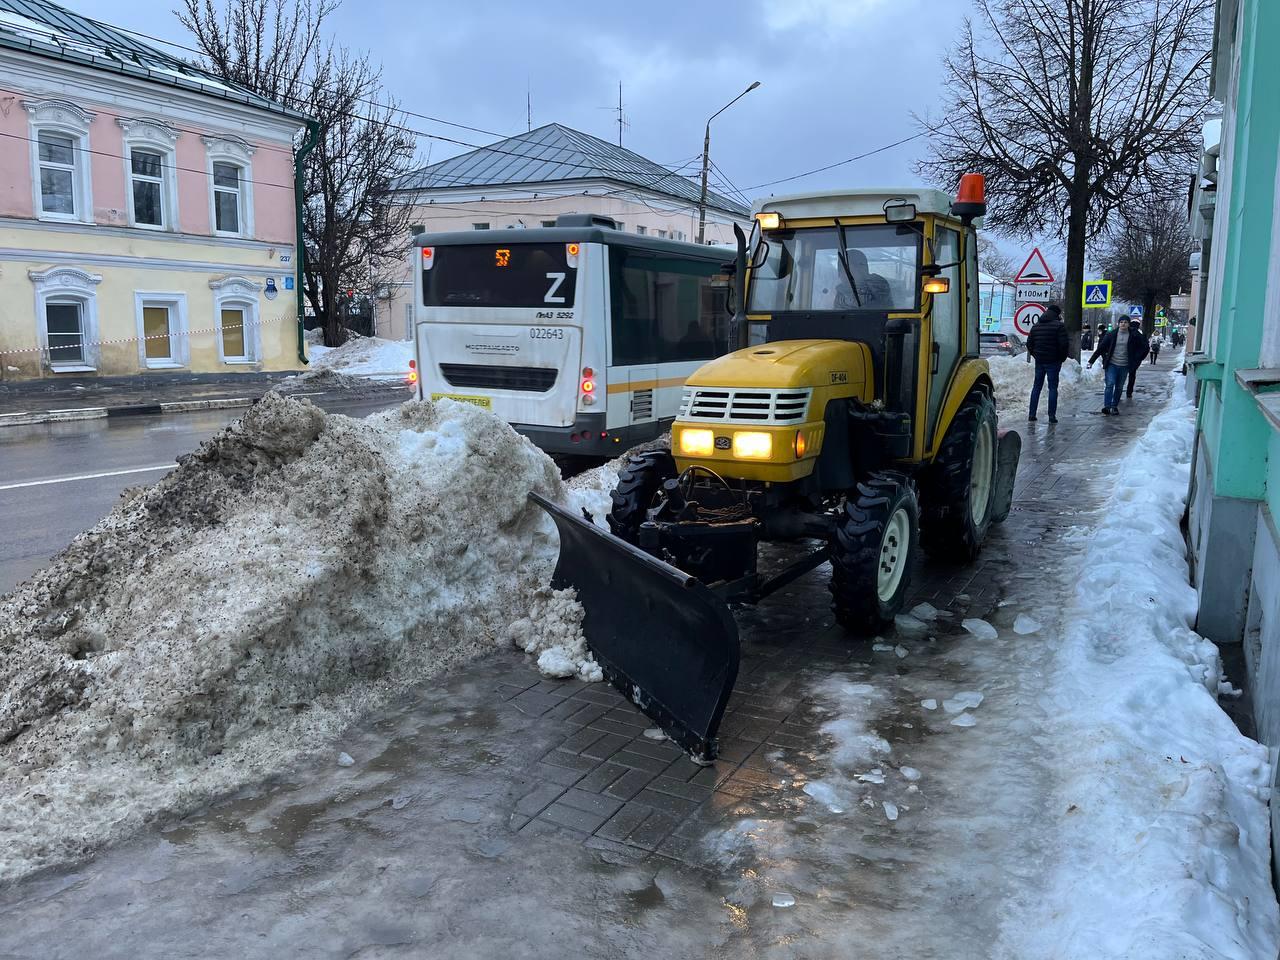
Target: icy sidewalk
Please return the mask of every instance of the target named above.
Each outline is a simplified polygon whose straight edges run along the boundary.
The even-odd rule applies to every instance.
[[[1133,761],[1125,753],[1101,781],[1074,741],[1074,713],[1102,689],[1061,696],[1058,664],[1073,648],[1068,607],[1078,588],[1122,458],[1168,400],[1168,377],[1145,369],[1120,418],[1091,415],[1101,401],[1082,392],[1063,406],[1060,425],[1029,427],[1015,408],[1003,415],[1026,436],[1015,509],[971,567],[920,564],[913,583],[914,616],[876,642],[853,642],[832,624],[824,572],[816,571],[754,610],[737,611],[744,646],[742,670],[722,728],[721,760],[699,769],[647,732],[651,724],[606,685],[540,679],[529,656],[511,651],[460,668],[344,732],[323,757],[239,792],[180,822],[159,825],[73,869],[57,869],[0,889],[0,955],[127,957],[222,956],[642,957],[944,957],[957,960],[1205,956],[1205,936],[1225,956],[1243,914],[1195,878],[1181,886],[1217,910],[1170,918],[1163,886],[1149,884],[1143,852],[1179,850],[1187,859],[1164,879],[1202,877],[1202,861],[1167,830],[1200,830],[1200,817],[1145,816],[1202,794],[1149,798],[1137,776],[1119,799],[1147,803],[1142,824],[1100,805]],[[1129,880],[1128,927],[1115,924],[1109,889],[1092,872]],[[1140,566],[1146,541],[1128,533],[1120,559]],[[1094,816],[1100,839],[1068,833],[1076,816]],[[1157,540],[1169,531],[1146,510],[1133,516]],[[1206,831],[1227,840],[1207,853],[1233,849],[1225,822]],[[1193,691],[1200,679],[1178,677],[1164,688]],[[603,502],[603,484],[587,485],[582,501]],[[1053,923],[1060,940],[1030,939]],[[1114,741],[1118,751],[1133,742],[1122,725]]]
[[[1066,625],[1050,668],[1045,698],[1052,726],[1039,742],[1059,773],[1046,814],[1053,853],[1047,884],[1006,923],[1004,937],[1012,955],[1072,958],[1136,957],[1271,958],[1277,954],[1278,918],[1270,877],[1268,797],[1270,776],[1265,748],[1243,736],[1217,704],[1221,670],[1216,646],[1193,632],[1197,596],[1187,582],[1187,558],[1180,524],[1186,500],[1194,435],[1195,408],[1175,385],[1167,409],[1158,415],[1113,472],[1117,489],[1087,527],[1066,538],[1084,547]]]

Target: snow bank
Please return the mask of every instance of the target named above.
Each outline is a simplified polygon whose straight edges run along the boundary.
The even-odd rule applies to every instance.
[[[0,600],[0,880],[84,854],[166,810],[179,810],[263,776],[312,750],[389,694],[507,641],[511,618],[530,608],[549,578],[556,551],[553,524],[525,498],[530,489],[563,500],[566,492],[552,461],[495,417],[470,405],[410,403],[362,421],[325,413],[307,402],[269,394],[240,420],[206,442],[154,487],[129,492],[115,510],[14,593]],[[543,634],[574,638],[573,603],[541,609]]]
[[[998,410],[1004,415],[1025,416],[1034,380],[1034,363],[1028,363],[1025,355],[1014,357],[995,355],[987,358],[993,380],[995,385]],[[1059,403],[1081,391],[1092,389],[1100,391],[1102,387],[1102,368],[1100,363],[1091,369],[1070,358],[1062,366],[1059,379]],[[1047,386],[1041,396],[1041,413],[1047,411]]]
[[[1050,676],[1049,710],[1057,712],[1057,726],[1042,748],[1060,774],[1060,787],[1044,817],[1056,835],[1045,847],[1056,852],[1046,893],[1008,919],[1003,936],[1010,956],[1069,958],[1273,958],[1280,943],[1280,918],[1270,882],[1267,755],[1264,747],[1242,736],[1215,700],[1221,671],[1215,646],[1192,631],[1197,595],[1187,583],[1187,563],[1180,523],[1187,495],[1195,409],[1177,389],[1167,410],[1156,417],[1114,474],[1119,489],[1088,538],[1074,603]]]
[[[402,379],[409,373],[409,361],[414,358],[413,344],[409,341],[391,341],[376,337],[361,337],[353,334],[350,339],[340,347],[332,348],[308,342],[308,357],[313,370],[331,370],[351,376],[379,379]]]

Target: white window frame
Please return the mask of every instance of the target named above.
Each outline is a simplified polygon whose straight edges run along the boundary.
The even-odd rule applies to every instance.
[[[183,369],[189,366],[190,343],[186,294],[182,292],[154,291],[137,291],[134,298],[139,364],[141,369]],[[146,354],[144,307],[168,307],[170,314],[169,338],[171,351],[169,358],[150,358]]]
[[[254,201],[253,197],[252,160],[255,148],[240,138],[229,136],[206,136],[201,138],[206,147],[206,161],[209,189],[209,216],[210,234],[217,236],[249,238],[254,237]],[[216,197],[213,170],[214,163],[225,163],[237,166],[240,170],[239,203],[239,232],[217,230]]]
[[[259,314],[259,298],[263,285],[241,276],[230,276],[209,281],[209,285],[213,293],[215,333],[219,362],[228,365],[258,365],[262,363],[261,324]],[[237,308],[243,310],[245,327],[244,336],[246,355],[241,357],[229,357],[225,355],[222,333],[222,312],[223,308]]]
[[[161,121],[144,118],[128,119],[119,117],[116,122],[124,132],[123,164],[126,181],[126,205],[129,225],[139,229],[170,232],[177,231],[179,222],[176,155],[176,143],[180,133]],[[156,152],[161,155],[161,224],[157,225],[136,222],[131,157],[134,147]]]
[[[22,100],[22,104],[28,115],[34,217],[39,220],[93,223],[91,156],[88,152],[90,124],[96,115],[63,99]],[[74,139],[76,156],[73,176],[74,212],[70,214],[47,212],[43,210],[40,176],[39,135],[43,131],[62,134]]]
[[[42,351],[43,362],[52,373],[96,371],[100,360],[96,290],[103,277],[71,266],[58,266],[43,271],[31,270],[27,273],[33,284],[35,296],[37,338]],[[54,363],[50,358],[47,332],[46,309],[47,304],[71,301],[79,303],[83,341],[83,362],[70,364]]]

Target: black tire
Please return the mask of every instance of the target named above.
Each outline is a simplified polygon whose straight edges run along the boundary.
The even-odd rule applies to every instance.
[[[848,631],[861,634],[873,633],[901,611],[908,591],[919,540],[919,510],[914,483],[903,474],[885,472],[875,474],[858,484],[855,495],[847,498],[841,509],[832,545],[830,590],[837,622]],[[901,564],[899,578],[890,595],[880,596],[879,577],[886,549],[898,551],[893,555],[895,566]],[[890,521],[900,509],[906,516],[907,543],[890,542]]]
[[[627,463],[619,473],[619,480],[611,495],[612,507],[607,517],[609,528],[614,535],[630,543],[636,544],[640,525],[646,518],[646,512],[652,505],[654,497],[663,482],[676,476],[675,461],[668,450],[653,450],[629,457]]]
[[[922,485],[922,544],[927,553],[938,559],[966,563],[977,557],[993,518],[996,465],[998,458],[998,423],[994,403],[984,391],[972,392],[955,416]],[[975,489],[975,455],[980,433],[989,430],[989,456],[986,502],[976,509],[972,500]]]

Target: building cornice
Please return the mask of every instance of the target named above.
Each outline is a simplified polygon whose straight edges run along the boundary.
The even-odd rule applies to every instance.
[[[302,124],[293,118],[219,97],[58,59],[45,57],[0,47],[0,86],[34,101],[45,99],[84,102],[128,116],[158,116],[175,125],[207,128],[209,136],[240,135],[256,140],[290,144]]]

